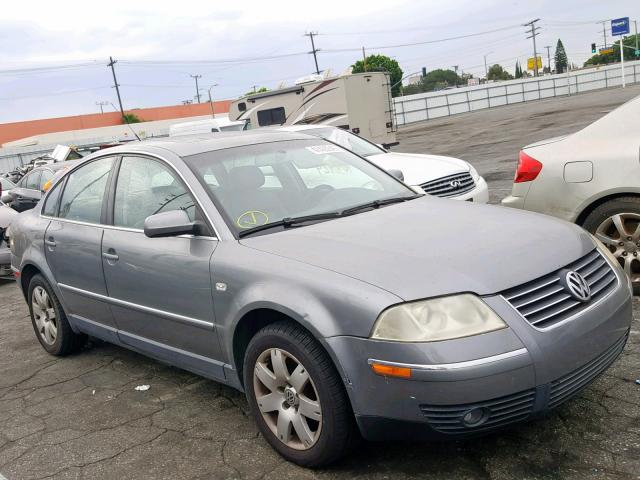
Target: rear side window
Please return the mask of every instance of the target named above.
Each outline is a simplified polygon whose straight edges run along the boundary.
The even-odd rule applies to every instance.
[[[53,217],[57,216],[58,202],[59,204],[60,194],[62,190],[62,182],[60,182],[50,193],[47,197],[45,203],[42,213],[44,215]]]
[[[40,181],[40,172],[32,172],[26,179],[25,183],[23,184],[25,188],[30,189],[39,190],[40,184],[39,179]]]
[[[257,112],[258,122],[259,126],[281,125],[285,123],[286,119],[285,111],[284,107],[280,107],[276,108],[263,110]]]
[[[53,179],[53,172],[52,172],[48,170],[43,170],[42,173],[40,180],[40,185],[39,189],[43,191],[45,184]]]
[[[114,161],[113,157],[108,157],[93,161],[79,168],[69,175],[60,203],[59,217],[89,223],[100,223],[103,201],[108,178]]]

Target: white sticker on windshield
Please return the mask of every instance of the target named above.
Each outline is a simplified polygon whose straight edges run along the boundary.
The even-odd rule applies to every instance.
[[[305,147],[308,150],[315,154],[341,153],[343,152],[343,149],[335,145],[331,144],[325,144],[321,145],[317,145]]]

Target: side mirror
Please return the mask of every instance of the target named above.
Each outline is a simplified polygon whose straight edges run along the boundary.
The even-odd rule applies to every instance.
[[[4,192],[0,198],[0,201],[7,204],[13,201],[13,197],[12,197],[11,193],[7,192],[5,194]]]
[[[144,226],[144,232],[146,236],[151,238],[179,236],[185,234],[197,234],[197,223],[191,222],[186,212],[182,210],[174,210],[149,216],[145,219]]]
[[[390,174],[396,178],[402,181],[404,181],[404,176],[402,171],[398,169],[389,169],[388,172]]]

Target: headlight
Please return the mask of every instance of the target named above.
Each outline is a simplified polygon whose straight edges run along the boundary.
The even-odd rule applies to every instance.
[[[375,339],[405,342],[426,342],[446,340],[470,336],[489,332],[507,327],[503,320],[475,295],[469,294],[456,295],[402,304],[390,308],[381,313],[374,326],[371,338]]]
[[[478,181],[480,177],[476,169],[470,164],[469,165],[470,169],[470,173],[474,181]]]

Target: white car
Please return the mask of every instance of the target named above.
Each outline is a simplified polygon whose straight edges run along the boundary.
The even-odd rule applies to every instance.
[[[411,154],[390,152],[346,130],[334,127],[307,125],[298,125],[279,128],[285,131],[298,131],[323,138],[335,143],[367,159],[380,167],[390,171],[399,170],[402,174],[402,180],[408,185],[421,187],[426,193],[440,197],[484,203],[488,202],[488,190],[487,183],[470,164],[460,159],[444,156],[421,154]]]

